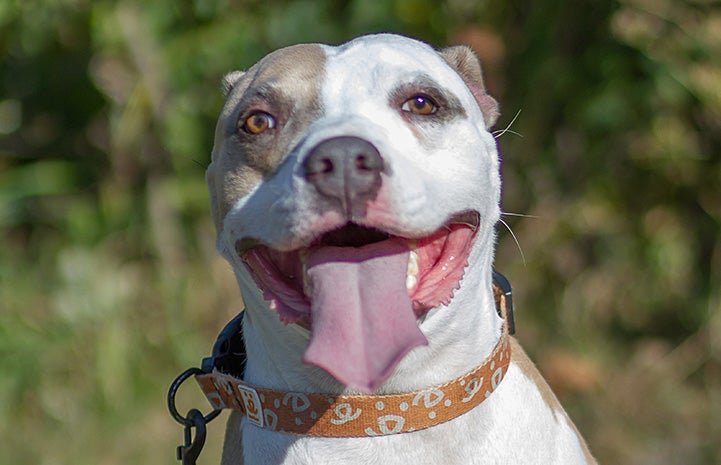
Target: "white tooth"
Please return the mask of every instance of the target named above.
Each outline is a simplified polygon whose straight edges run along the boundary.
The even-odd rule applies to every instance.
[[[406,280],[406,287],[408,291],[412,291],[417,285],[417,277],[413,275],[407,275]]]
[[[406,283],[407,290],[411,291],[417,286],[418,282],[417,276],[419,272],[419,258],[417,254],[414,250],[411,250],[409,254]]]
[[[408,266],[407,271],[407,275],[412,276],[417,276],[419,272],[419,258],[417,253],[412,249],[409,254]]]

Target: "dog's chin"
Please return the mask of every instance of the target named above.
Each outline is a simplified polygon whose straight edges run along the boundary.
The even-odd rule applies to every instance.
[[[353,261],[354,257],[383,256],[389,249],[403,247],[408,249],[408,264],[404,279],[414,313],[418,319],[433,308],[450,303],[462,280],[480,219],[476,212],[466,212],[452,217],[450,221],[430,235],[416,238],[406,238],[392,235],[381,230],[350,223],[324,234],[305,247],[290,251],[279,251],[264,245],[257,245],[247,250],[239,250],[238,254],[250,270],[253,278],[273,310],[277,311],[281,320],[286,324],[296,323],[309,329],[311,320],[311,292],[307,268],[308,257],[319,251],[331,248],[341,251],[343,261]]]

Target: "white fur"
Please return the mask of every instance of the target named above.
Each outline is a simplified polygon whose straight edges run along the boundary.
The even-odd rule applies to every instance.
[[[337,48],[326,48],[325,80],[321,84],[324,114],[314,122],[276,173],[235,204],[226,216],[219,237],[219,248],[234,267],[246,306],[245,333],[248,356],[246,378],[250,383],[269,388],[314,392],[340,392],[344,388],[320,369],[305,365],[300,360],[308,342],[308,332],[296,325],[284,326],[266,302],[234,252],[235,240],[244,235],[263,238],[268,244],[281,249],[297,248],[320,225],[334,221],[333,214],[317,210],[305,201],[316,194],[300,174],[302,158],[318,141],[341,135],[362,137],[376,146],[391,170],[382,182],[391,205],[390,230],[399,235],[435,232],[453,213],[471,209],[481,213],[481,225],[462,284],[449,306],[433,309],[419,323],[430,344],[409,353],[381,389],[385,392],[407,392],[449,381],[484,362],[500,337],[501,321],[495,311],[491,280],[496,224],[499,219],[500,175],[495,141],[485,126],[482,113],[462,79],[428,46],[406,38],[384,35],[364,37]],[[471,412],[455,420],[420,432],[374,438],[338,439],[299,437],[263,430],[241,420],[243,462],[248,465],[437,464],[586,464],[582,444],[564,412],[550,408],[534,382],[512,363],[505,379],[491,397]],[[417,72],[427,73],[458,97],[469,116],[442,127],[431,141],[422,144],[388,103],[387,94],[410,74]],[[239,431],[230,430],[224,463],[240,460],[234,452]]]

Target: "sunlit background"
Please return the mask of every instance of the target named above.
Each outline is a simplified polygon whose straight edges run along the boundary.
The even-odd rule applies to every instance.
[[[203,172],[210,157],[215,120],[222,103],[220,79],[229,70],[246,68],[270,50],[297,42],[340,42],[362,33],[393,30],[442,46],[453,43],[471,44],[484,63],[489,91],[500,101],[503,113],[496,129],[511,128],[498,138],[503,160],[505,220],[521,245],[501,225],[496,265],[515,285],[518,336],[566,406],[602,464],[719,464],[721,459],[721,2],[709,0],[590,0],[580,1],[376,0],[267,1],[0,0],[0,450],[9,465],[172,463],[183,432],[165,411],[165,392],[174,375],[207,355],[218,331],[243,306],[230,269],[216,254]],[[224,420],[215,420],[199,464],[218,463]],[[206,405],[194,386],[180,392],[180,410]]]

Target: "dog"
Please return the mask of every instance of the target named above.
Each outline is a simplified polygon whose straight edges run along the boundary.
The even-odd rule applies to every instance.
[[[274,464],[595,464],[588,447],[538,371],[512,336],[496,303],[492,269],[501,190],[498,147],[490,129],[499,117],[498,103],[486,92],[478,59],[468,46],[453,46],[439,51],[415,39],[389,34],[366,35],[338,46],[304,44],[273,51],[245,72],[232,72],[223,79],[226,101],[219,118],[207,178],[220,251],[235,272],[245,305],[243,327],[247,356],[243,384],[235,387],[239,406],[228,421],[223,454],[223,464],[269,465]]]

